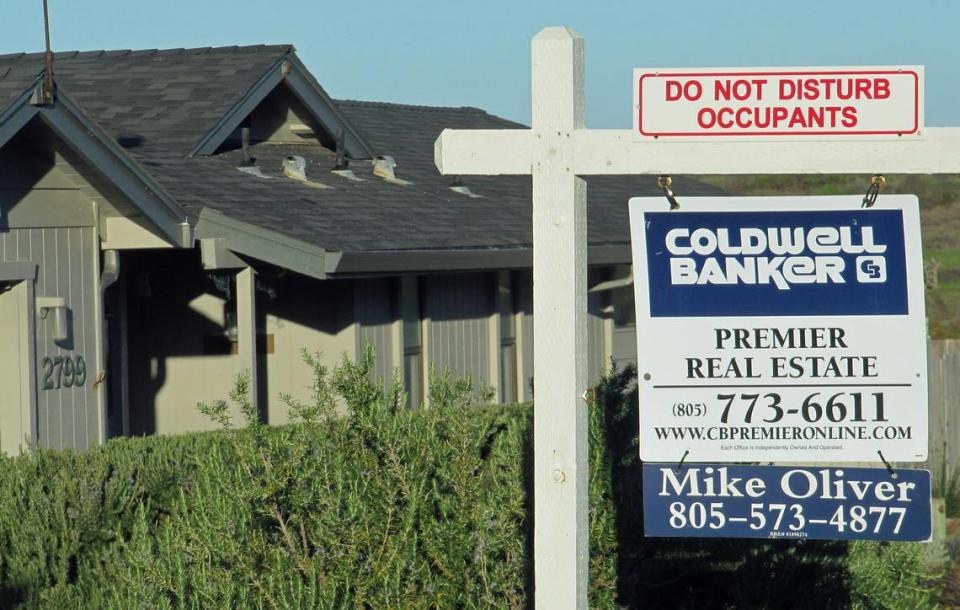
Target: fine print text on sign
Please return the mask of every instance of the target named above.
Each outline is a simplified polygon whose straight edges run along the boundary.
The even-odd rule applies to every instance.
[[[923,66],[904,67],[771,69],[773,68],[634,70],[634,130],[642,137],[704,137],[835,136],[896,137],[920,135],[923,124]]]
[[[926,335],[918,205],[915,195],[886,195],[872,209],[860,209],[861,197],[715,198],[683,198],[680,211],[669,211],[663,198],[634,198],[630,202],[636,296],[640,414],[640,455],[645,461],[678,463],[689,450],[688,461],[754,461],[825,462],[879,461],[878,449],[887,460],[922,461],[927,455]]]
[[[644,464],[643,480],[645,536],[658,537],[717,537],[814,539],[928,541],[931,536],[931,492],[929,471],[921,470],[898,470],[896,480],[884,469],[824,467],[812,468],[699,464],[682,467],[679,472],[671,464]]]

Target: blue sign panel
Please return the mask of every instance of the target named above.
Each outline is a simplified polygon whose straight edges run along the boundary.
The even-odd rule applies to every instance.
[[[648,267],[650,311],[652,317],[728,316],[903,315],[908,314],[903,212],[897,209],[874,210],[695,212],[646,212],[644,224]]]
[[[644,526],[646,537],[731,537],[750,538],[925,541],[931,537],[931,492],[929,471],[898,470],[894,479],[886,469],[830,467],[798,467],[691,464],[677,470],[674,464],[647,464],[643,468]]]

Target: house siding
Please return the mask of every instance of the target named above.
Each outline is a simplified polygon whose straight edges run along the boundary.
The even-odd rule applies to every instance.
[[[490,385],[496,382],[490,373],[490,331],[489,318],[494,311],[495,286],[492,274],[451,274],[426,277],[424,283],[423,314],[427,322],[427,356],[429,365],[437,372],[447,369],[454,375],[470,375],[474,382]]]
[[[588,368],[587,383],[593,386],[606,369],[604,341],[604,324],[605,314],[604,309],[606,298],[604,293],[588,294],[588,314],[587,318],[588,332]]]
[[[389,384],[394,368],[400,365],[394,361],[396,313],[394,304],[396,288],[395,283],[388,277],[366,280],[355,280],[354,285],[354,313],[357,325],[357,338],[356,353],[361,354],[366,345],[372,346],[376,355],[375,377]]]
[[[534,366],[533,351],[534,339],[532,273],[528,271],[518,272],[514,275],[515,304],[518,321],[518,359],[521,363],[521,393],[520,397],[522,401],[529,401],[533,399],[533,389],[534,385],[533,374]]]
[[[98,301],[95,292],[97,288],[96,241],[95,230],[91,227],[14,229],[0,234],[0,264],[8,262],[30,262],[38,264],[38,275],[35,285],[35,297],[63,297],[68,309],[68,338],[63,341],[55,341],[53,316],[42,317],[38,315],[36,321],[36,352],[38,411],[37,418],[39,442],[46,447],[85,449],[99,439],[98,398],[94,383],[99,370],[96,337]],[[82,357],[85,369],[85,383],[78,388],[71,382],[68,388],[60,370],[55,370],[52,364],[56,358],[70,358],[73,363]]]

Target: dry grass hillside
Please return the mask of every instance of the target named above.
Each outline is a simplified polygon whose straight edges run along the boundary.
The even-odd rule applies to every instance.
[[[937,338],[960,338],[960,175],[888,175],[886,185],[881,193],[916,194],[920,200],[924,258],[927,268],[936,268],[936,285],[925,292],[930,336]],[[778,176],[698,176],[697,178],[723,189],[732,194],[745,195],[809,195],[864,194],[869,184],[869,177],[861,175],[826,175],[808,176],[782,175]],[[677,197],[682,197],[682,184],[677,184]]]

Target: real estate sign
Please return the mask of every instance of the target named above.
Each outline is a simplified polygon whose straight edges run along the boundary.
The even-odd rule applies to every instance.
[[[679,211],[670,211],[664,198],[630,199],[637,319],[641,459],[655,462],[738,462],[749,461],[820,462],[880,461],[919,461],[927,456],[927,390],[925,318],[918,202],[914,195],[883,195],[870,209],[861,209],[861,197],[682,198]]]
[[[811,468],[709,464],[696,464],[678,468],[670,464],[644,464],[644,535],[658,537],[726,537],[759,538],[926,541],[931,537],[931,492],[929,471],[900,469],[894,479],[885,469],[826,467]]]
[[[635,69],[634,74],[634,132],[645,138],[673,138],[814,137],[901,137],[920,136],[923,125],[923,66],[885,67],[662,69]]]

